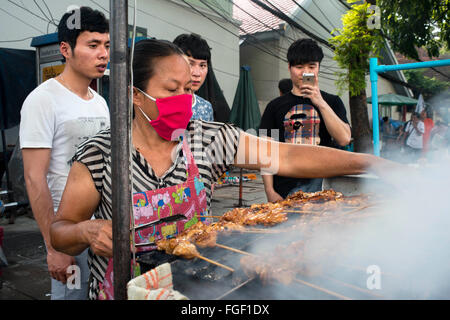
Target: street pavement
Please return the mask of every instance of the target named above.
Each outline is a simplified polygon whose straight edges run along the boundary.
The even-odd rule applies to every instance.
[[[0,227],[3,227],[4,231],[3,249],[8,261],[8,266],[1,269],[0,274],[0,300],[48,300],[51,298],[50,293],[50,278],[47,267],[46,260],[46,252],[42,237],[36,222],[33,218],[30,209],[26,213],[16,217],[14,224],[9,224],[9,219],[4,218],[0,218]],[[239,197],[239,185],[218,185],[214,191],[211,206],[211,215],[221,215],[237,206]],[[257,179],[243,182],[242,203],[243,206],[249,206],[255,203],[262,203],[267,202],[264,190],[262,179],[258,172],[244,170],[244,173],[251,173],[256,175]],[[229,174],[232,176],[239,176],[239,171],[235,170]]]

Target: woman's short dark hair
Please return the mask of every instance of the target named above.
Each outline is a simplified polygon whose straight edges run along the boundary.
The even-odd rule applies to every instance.
[[[195,59],[206,60],[209,62],[211,58],[211,53],[210,48],[207,42],[198,34],[193,33],[191,34],[182,34],[176,37],[173,43],[180,47],[186,55],[191,57]]]
[[[184,55],[183,51],[177,46],[170,41],[153,39],[145,39],[137,42],[134,49],[133,68],[133,85],[141,90],[145,91],[149,80],[154,74],[155,68],[155,64],[158,59],[174,55]]]
[[[324,56],[323,52],[321,48],[317,43],[317,42],[311,39],[306,38],[304,39],[300,39],[291,44],[288,50],[287,55],[287,59],[290,66],[293,66],[310,62],[318,62],[320,64]]]
[[[93,10],[92,8],[84,6],[65,13],[61,19],[58,25],[58,43],[67,42],[74,51],[77,39],[80,34],[85,31],[94,32],[105,33],[109,33],[109,22],[103,13],[97,10]],[[74,15],[79,18],[79,24],[75,23],[72,27],[68,23],[68,19]],[[77,16],[77,12],[74,10],[79,10]]]

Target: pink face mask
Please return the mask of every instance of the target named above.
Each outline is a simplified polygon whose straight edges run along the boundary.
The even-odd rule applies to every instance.
[[[156,102],[156,104],[159,114],[156,119],[152,120],[144,113],[140,107],[139,108],[150,124],[155,130],[159,136],[166,140],[171,141],[177,140],[179,136],[183,134],[192,116],[192,95],[188,94],[184,94],[158,99],[152,97],[138,88],[137,89],[150,99]]]

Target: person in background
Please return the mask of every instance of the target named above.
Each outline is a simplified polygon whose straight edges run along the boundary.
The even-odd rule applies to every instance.
[[[421,157],[423,146],[423,135],[425,131],[425,127],[423,121],[420,120],[420,113],[414,112],[411,116],[411,121],[406,124],[404,132],[405,130],[406,139],[405,141],[406,153],[410,161],[415,162]]]
[[[438,120],[432,130],[430,135],[430,139],[429,143],[430,151],[432,155],[432,160],[440,160],[444,157],[448,157],[448,148],[450,141],[450,130],[448,129],[448,125],[445,121]]]
[[[430,112],[427,108],[424,108],[420,113],[420,119],[424,124],[423,142],[422,155],[423,157],[428,151],[431,132],[434,126],[434,124],[433,119],[429,116]]]
[[[292,81],[290,78],[284,78],[286,79],[281,79],[278,84],[279,91],[281,96],[288,93],[292,90],[293,86]]]
[[[400,144],[401,148],[401,152],[404,153],[405,151],[405,143],[407,136],[407,134],[405,130],[408,125],[411,121],[412,117],[412,113],[411,116],[410,120],[407,121],[402,124],[398,130],[397,143]]]
[[[392,144],[391,146],[392,139],[395,135],[395,129],[393,125],[391,123],[389,117],[386,116],[382,118],[381,128],[382,134],[382,150],[384,154],[392,149]]]
[[[210,48],[207,42],[197,34],[191,33],[193,34],[182,34],[176,37],[173,43],[182,49],[188,59],[191,69],[192,85],[192,89],[194,93],[198,91],[203,84],[208,73],[208,66],[210,63],[211,55]],[[192,119],[195,120],[214,121],[214,115],[212,106],[210,102],[194,94],[193,99],[192,111],[193,111]]]
[[[267,136],[271,137],[271,131],[275,129],[279,134],[279,141],[300,144],[327,146],[347,146],[351,139],[351,130],[347,120],[345,106],[339,97],[320,90],[318,77],[321,62],[324,56],[323,51],[313,39],[299,39],[290,46],[287,53],[288,66],[293,85],[293,89],[286,94],[271,101],[267,106],[261,118],[260,129],[267,129]],[[308,179],[289,178],[277,175],[263,175],[265,190],[268,201],[273,202],[280,200],[299,190],[306,192],[314,192],[322,189],[322,178]],[[303,83],[303,73],[314,73],[314,79],[312,84]]]
[[[51,276],[51,300],[66,299],[75,300],[87,298],[89,271],[87,264],[87,250],[81,251],[75,257],[56,251],[51,244],[49,232],[50,226],[58,209],[70,168],[70,163],[78,145],[99,131],[109,126],[109,111],[105,99],[88,87],[92,80],[103,76],[109,60],[109,23],[104,14],[88,7],[79,7],[80,28],[70,28],[68,21],[76,11],[65,12],[58,25],[58,38],[60,51],[65,60],[65,67],[63,72],[55,78],[50,79],[41,84],[29,94],[22,106],[19,137],[23,158],[25,183],[33,214],[38,224],[46,246],[48,270]],[[75,264],[80,268],[81,288],[70,289],[65,284],[71,274],[67,268]]]
[[[155,241],[181,232],[210,214],[211,186],[231,165],[252,170],[270,170],[284,176],[313,178],[355,174],[370,171],[384,179],[391,179],[393,171],[404,167],[393,162],[368,154],[348,152],[332,148],[277,142],[246,133],[232,124],[192,120],[192,82],[189,65],[180,49],[171,42],[151,39],[136,42],[133,61],[134,80],[133,87],[133,106],[135,115],[132,127],[132,157],[131,172],[134,182],[132,186],[134,214],[134,225],[140,225],[155,219],[157,205],[159,214],[169,215],[182,214],[188,218],[160,228],[158,232],[151,228],[130,233],[142,252],[152,250],[150,241]],[[111,192],[116,186],[111,186],[111,130],[104,130],[80,145],[73,159],[73,163],[57,215],[51,226],[51,242],[56,249],[70,255],[76,255],[89,247],[92,258],[89,298],[113,298],[112,283],[112,225]],[[256,151],[258,145],[270,154]]]

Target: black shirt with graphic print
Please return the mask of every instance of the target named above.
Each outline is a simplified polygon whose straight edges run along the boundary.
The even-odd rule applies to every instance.
[[[297,96],[290,92],[282,96],[276,98],[267,105],[262,117],[259,129],[266,129],[268,132],[260,131],[260,135],[265,135],[281,142],[316,145],[331,147],[338,147],[327,130],[325,123],[318,108],[314,106],[309,98]],[[342,101],[338,96],[327,93],[321,90],[321,95],[326,102],[341,120],[348,124],[345,107]],[[295,187],[300,179],[283,177],[274,175],[274,187],[275,191],[285,198],[291,189]],[[274,129],[279,129],[278,133],[271,131]]]

